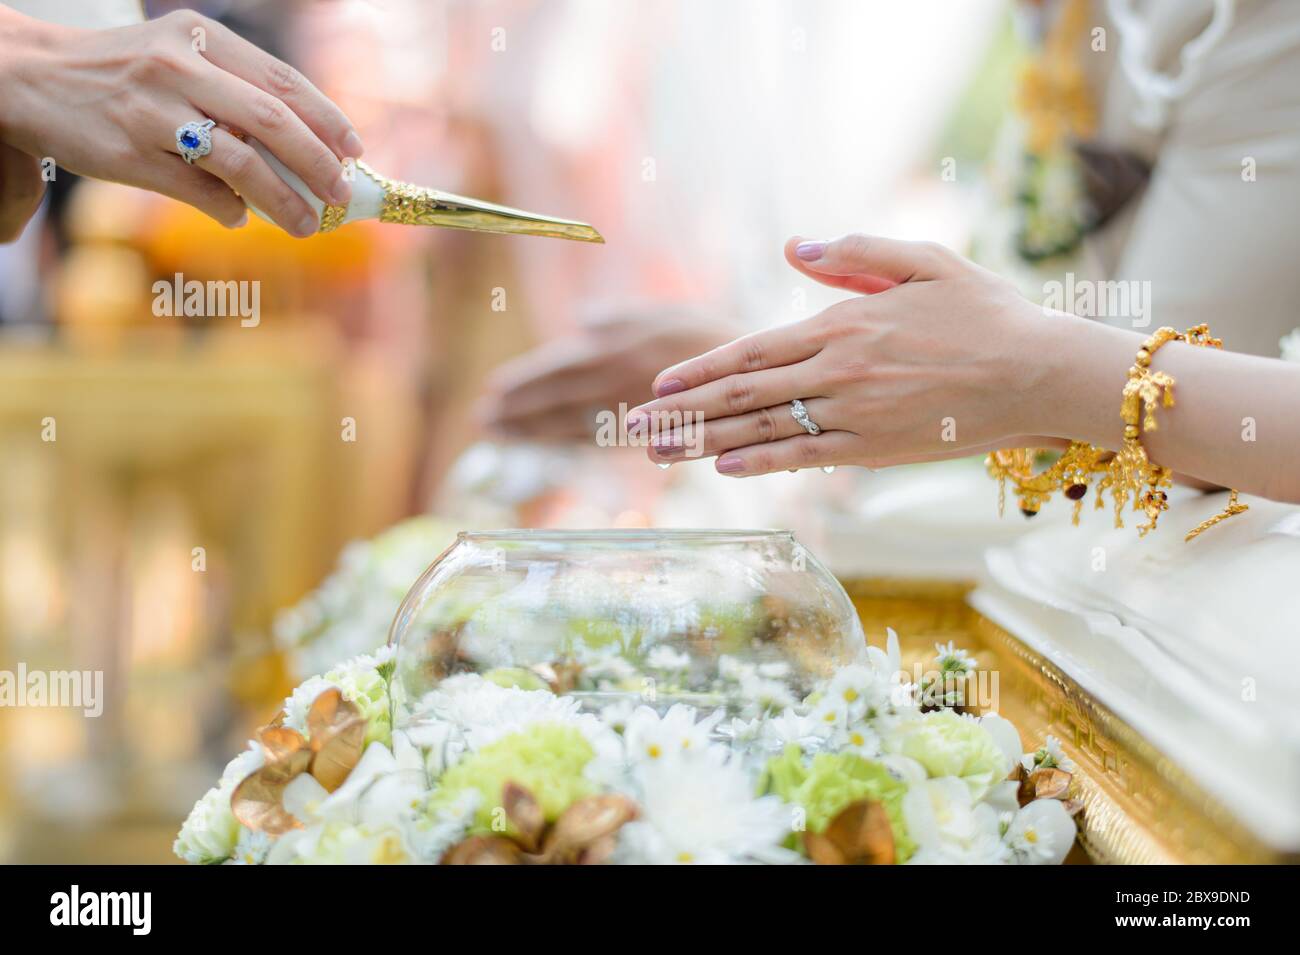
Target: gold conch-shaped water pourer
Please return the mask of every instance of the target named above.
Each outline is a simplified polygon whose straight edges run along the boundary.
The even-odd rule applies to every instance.
[[[358,159],[351,180],[353,196],[346,206],[324,204],[289,170],[262,145],[250,139],[250,143],[283,179],[311,205],[320,218],[320,233],[329,232],[347,223],[372,219],[390,223],[451,228],[490,233],[532,235],[603,244],[604,239],[596,229],[587,223],[538,214],[388,178]]]

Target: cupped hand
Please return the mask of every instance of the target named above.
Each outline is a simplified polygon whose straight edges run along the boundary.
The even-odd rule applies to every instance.
[[[7,143],[35,157],[52,157],[58,167],[79,174],[146,188],[189,203],[229,227],[243,223],[246,214],[241,195],[293,235],[306,237],[318,229],[317,215],[234,130],[260,140],[325,203],[344,204],[352,193],[343,175],[342,159],[359,155],[362,144],[342,111],[295,70],[217,23],[191,11],[178,11],[151,22],[110,30],[83,30],[24,21],[21,29],[6,38],[5,90],[0,134]],[[211,153],[189,166],[178,154],[175,134],[179,125],[208,118],[217,121]]]
[[[816,466],[859,465],[873,468],[972,454],[998,446],[1034,444],[1042,422],[1035,408],[1035,393],[1043,374],[1033,357],[1034,323],[1044,321],[1040,311],[1000,278],[938,245],[852,235],[829,242],[789,240],[784,251],[791,266],[822,283],[864,294],[837,304],[807,320],[745,337],[660,372],[652,383],[657,398],[628,414],[629,432],[650,437],[650,459],[661,462],[683,461],[702,448],[702,456],[717,456],[716,470],[735,477]],[[790,414],[793,399],[801,399],[821,433],[811,434]],[[683,431],[694,423],[703,436]]]
[[[560,441],[592,439],[597,411],[619,411],[620,402],[631,406],[654,397],[648,384],[659,369],[732,339],[739,329],[734,324],[678,309],[665,307],[610,314],[586,323],[576,334],[549,342],[501,366],[492,375],[479,410],[485,426],[506,437]]]

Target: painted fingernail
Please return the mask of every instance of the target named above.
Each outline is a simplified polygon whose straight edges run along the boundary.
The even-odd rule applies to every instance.
[[[350,130],[345,136],[342,143],[345,156],[349,158],[355,158],[361,156],[364,151],[364,147],[360,138],[354,130]]]
[[[660,382],[655,389],[655,393],[657,397],[662,397],[680,392],[686,390],[687,386],[685,382],[678,378],[667,378]]]
[[[822,240],[800,242],[795,249],[796,256],[802,260],[809,261],[814,261],[821,258],[824,253],[827,243]]]
[[[685,450],[685,446],[681,444],[663,443],[665,444],[652,443],[655,454],[660,457],[678,457],[683,455]]]
[[[738,473],[745,469],[745,464],[743,460],[738,457],[728,455],[719,459],[716,464],[716,470],[721,473],[727,474]]]
[[[649,413],[639,409],[635,409],[628,413],[625,419],[625,431],[632,432],[645,426],[649,419]]]
[[[314,234],[317,230],[319,221],[317,215],[312,211],[308,211],[299,221],[295,229],[295,234],[301,237],[306,237]]]

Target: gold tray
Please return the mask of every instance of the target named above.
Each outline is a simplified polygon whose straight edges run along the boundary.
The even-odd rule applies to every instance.
[[[934,657],[934,643],[953,641],[975,657],[981,669],[996,675],[1000,713],[1017,724],[1026,746],[1038,744],[1051,733],[1077,765],[1072,796],[1084,802],[1079,843],[1068,862],[1131,864],[1176,863],[1296,863],[1300,856],[1280,852],[1261,841],[1183,771],[1067,675],[1001,627],[979,614],[966,601],[972,585],[955,582],[874,578],[841,580],[857,609],[867,634],[876,642],[887,625],[898,633],[905,667]]]

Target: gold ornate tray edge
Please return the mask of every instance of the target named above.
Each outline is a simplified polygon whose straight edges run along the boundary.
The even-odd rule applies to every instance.
[[[974,585],[955,581],[870,578],[842,580],[870,636],[890,625],[898,632],[906,663],[933,653],[932,643],[954,640],[976,656],[981,668],[997,675],[998,710],[1018,726],[1026,746],[1041,741],[1048,733],[1057,737],[1077,767],[1074,796],[1084,803],[1079,840],[1091,861],[1108,864],[1297,863],[1300,856],[1267,845],[1186,773],[1070,677],[1002,627],[980,614],[966,600]]]

